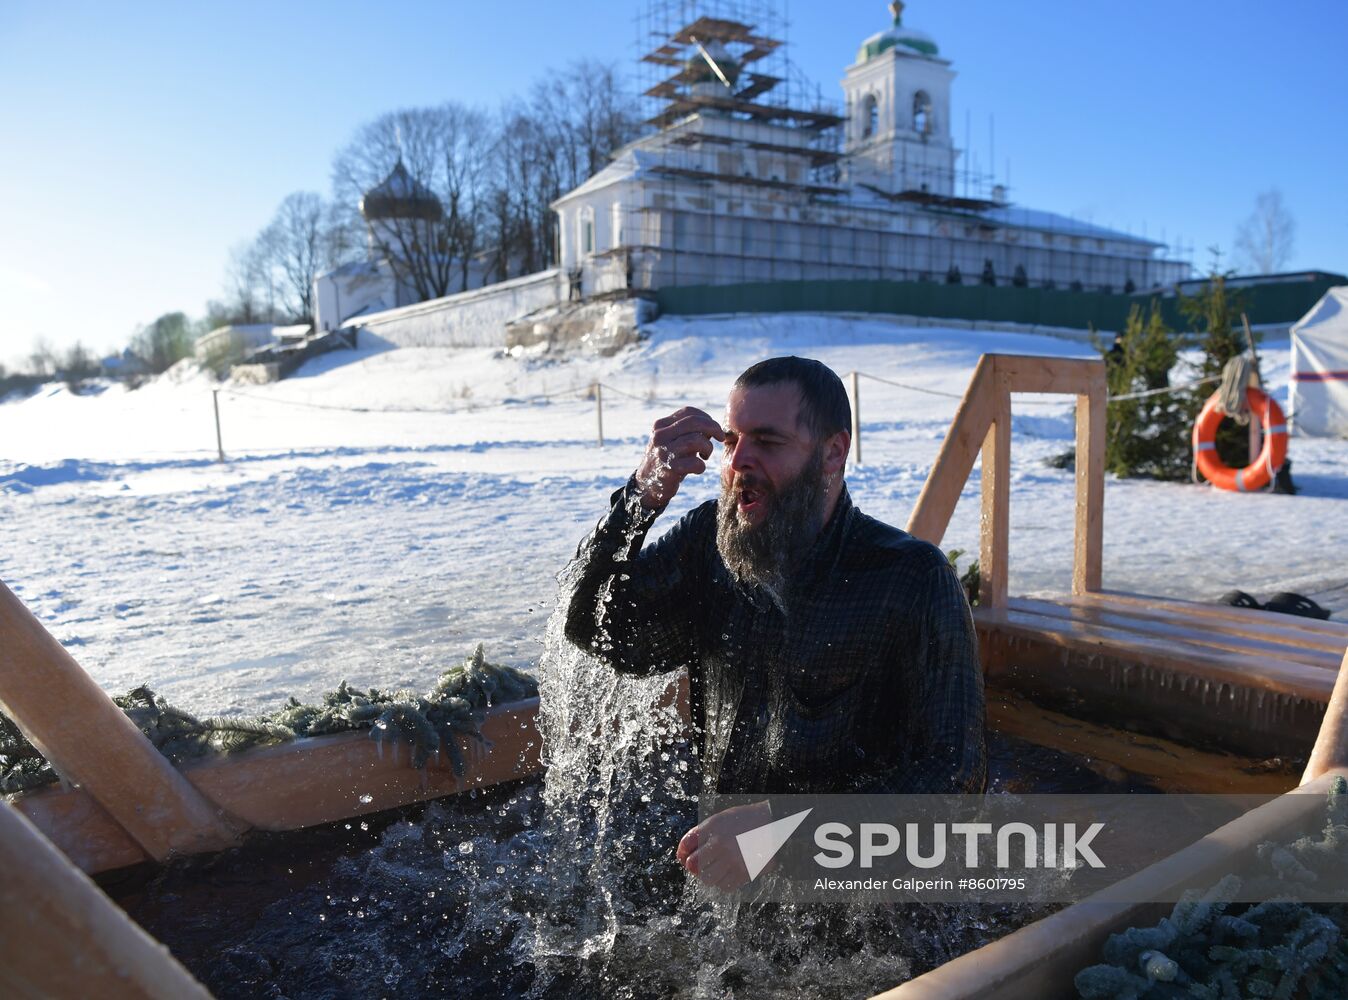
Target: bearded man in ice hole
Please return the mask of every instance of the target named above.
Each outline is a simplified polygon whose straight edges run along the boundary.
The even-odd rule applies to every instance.
[[[951,565],[939,548],[858,511],[842,478],[851,439],[851,407],[838,375],[818,361],[786,356],[754,364],[737,379],[729,396],[724,427],[702,410],[686,406],[656,421],[639,469],[611,498],[612,508],[578,550],[566,625],[568,639],[623,673],[646,675],[686,668],[704,788],[720,793],[954,793],[983,791],[986,773],[982,676],[969,606]],[[734,837],[773,820],[770,800],[718,812],[687,832],[676,846],[677,858],[692,875],[726,892],[750,880]],[[660,539],[642,549],[645,535],[688,475],[703,474],[715,440],[723,445],[720,498],[691,510]]]

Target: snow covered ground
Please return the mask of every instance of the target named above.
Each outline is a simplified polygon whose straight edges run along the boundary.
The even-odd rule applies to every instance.
[[[0,579],[12,588],[108,690],[121,691],[143,681],[192,711],[219,713],[274,708],[288,693],[311,699],[345,677],[358,685],[422,687],[482,640],[490,658],[523,666],[536,662],[555,593],[555,575],[636,464],[653,420],[686,401],[720,415],[733,377],[760,358],[792,352],[947,395],[931,395],[862,380],[863,464],[847,472],[859,508],[903,526],[981,351],[1085,356],[1088,346],[1029,335],[900,327],[881,318],[796,315],[661,319],[648,340],[611,359],[510,357],[488,350],[413,349],[327,354],[281,384],[220,388],[225,464],[217,463],[210,379],[195,372],[175,372],[139,390],[76,396],[62,387],[0,406]],[[1348,605],[1348,441],[1293,439],[1290,450],[1302,496],[1232,495],[1197,486],[1111,479],[1106,491],[1105,586],[1208,601],[1234,586],[1264,597],[1279,589],[1306,593],[1345,617]],[[1013,593],[1061,591],[1070,583],[1073,477],[1042,462],[1071,445],[1071,404],[1025,398],[1014,417],[1011,579]],[[974,472],[943,546],[977,550],[978,472]],[[1264,374],[1284,402],[1290,353],[1286,341],[1263,346]],[[686,485],[660,523],[715,495],[712,471]],[[595,404],[581,395],[596,380],[604,382],[604,448],[597,447]]]

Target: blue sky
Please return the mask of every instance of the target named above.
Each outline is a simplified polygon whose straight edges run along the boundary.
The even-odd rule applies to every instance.
[[[22,357],[39,334],[60,347],[79,339],[100,350],[124,344],[137,324],[174,309],[200,316],[207,298],[220,297],[227,250],[260,230],[286,193],[304,188],[328,195],[330,159],[360,124],[388,110],[452,99],[493,108],[549,71],[583,55],[634,66],[636,0],[369,2],[0,2],[0,316],[0,364]],[[1293,267],[1348,272],[1348,62],[1341,53],[1348,20],[1345,0],[1294,0],[1278,5],[1247,0],[1137,0],[1126,4],[1056,0],[912,0],[904,22],[934,36],[958,73],[953,90],[957,140],[962,145],[967,112],[975,156],[988,164],[990,115],[994,117],[997,171],[1010,170],[1012,200],[1195,246],[1194,262],[1206,266],[1211,243],[1231,251],[1235,228],[1263,189],[1279,187],[1298,225]],[[796,64],[832,98],[860,40],[889,23],[883,0],[789,1],[792,53]]]

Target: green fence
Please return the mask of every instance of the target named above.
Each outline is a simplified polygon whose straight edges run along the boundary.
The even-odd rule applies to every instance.
[[[1146,304],[1154,293],[1130,295],[1014,287],[875,280],[772,282],[661,288],[656,294],[661,310],[666,314],[689,315],[717,313],[822,312],[852,312],[908,315],[942,319],[1015,323],[1086,330],[1117,331],[1123,326],[1133,303]],[[1252,325],[1291,324],[1303,316],[1328,288],[1348,281],[1340,275],[1316,274],[1282,282],[1236,287]],[[1174,292],[1159,297],[1165,321],[1173,330],[1185,328]]]

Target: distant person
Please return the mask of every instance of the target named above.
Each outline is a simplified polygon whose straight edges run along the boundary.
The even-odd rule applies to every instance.
[[[566,634],[573,643],[624,673],[645,675],[687,668],[704,788],[721,793],[951,793],[983,791],[986,769],[982,676],[969,606],[955,572],[939,548],[857,511],[842,480],[852,427],[849,400],[838,376],[818,361],[786,356],[756,363],[738,378],[729,397],[725,428],[703,411],[688,406],[657,420],[640,468],[612,498],[612,508],[577,552],[577,584],[567,609]],[[772,820],[767,801],[718,813],[688,832],[677,847],[679,862],[703,881],[729,891],[749,880],[733,836]],[[687,475],[704,473],[716,439],[724,444],[720,498],[691,510],[658,541],[642,549],[645,535]]]

